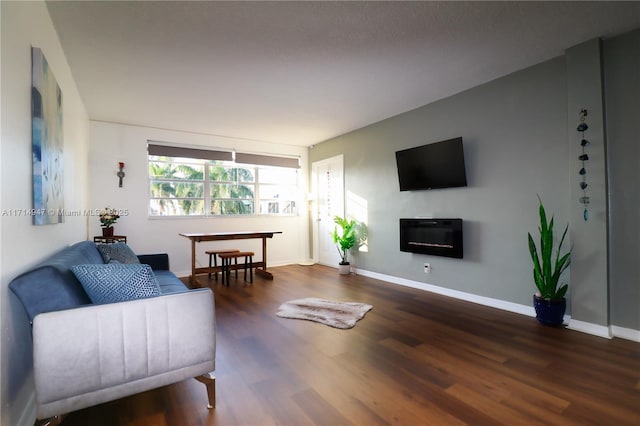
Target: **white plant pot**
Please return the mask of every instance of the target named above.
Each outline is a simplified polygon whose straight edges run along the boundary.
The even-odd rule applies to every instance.
[[[350,264],[339,264],[338,266],[339,272],[340,274],[344,274],[345,275],[350,273]]]

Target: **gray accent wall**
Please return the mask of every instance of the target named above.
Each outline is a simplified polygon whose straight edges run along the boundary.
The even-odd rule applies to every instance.
[[[573,248],[571,274],[572,327],[584,328],[575,324],[575,320],[601,326],[608,326],[609,316],[607,279],[607,231],[606,172],[601,50],[600,40],[592,40],[568,49],[566,53],[568,114],[567,131],[570,150],[571,185],[569,195],[571,206],[571,222],[570,235]],[[585,163],[587,188],[586,193],[590,200],[588,207],[589,218],[586,222],[583,218],[584,206],[578,202],[584,193],[579,186],[581,177],[578,173],[583,164],[578,158],[582,153],[581,141],[583,135],[576,130],[579,123],[579,114],[583,108],[589,111],[585,121],[589,127],[583,136],[591,143],[584,149],[589,158]]]
[[[526,239],[527,232],[537,233],[537,193],[541,196],[549,214],[554,214],[558,229],[569,223],[571,232],[568,243],[574,247],[572,266],[563,279],[569,282],[568,309],[574,328],[608,337],[612,326],[624,331],[615,334],[637,339],[640,332],[640,259],[638,145],[637,121],[640,114],[640,29],[606,41],[593,40],[568,49],[564,55],[450,97],[321,143],[310,149],[310,162],[344,153],[346,207],[348,215],[350,194],[366,201],[369,238],[368,251],[355,255],[357,269],[528,306],[535,291]],[[463,136],[468,184],[467,188],[399,192],[394,151],[452,138]],[[399,221],[401,217],[458,217],[464,220],[464,259],[455,259],[399,252]],[[580,138],[576,131],[581,108],[587,108],[590,140],[588,170],[589,220],[584,222],[579,198]],[[431,263],[432,274],[423,273],[423,264]]]
[[[311,162],[344,153],[346,209],[349,214],[349,193],[364,199],[368,208],[369,252],[356,254],[356,266],[360,269],[529,306],[535,289],[527,243],[527,232],[537,232],[538,216],[538,194],[559,223],[568,223],[570,209],[569,190],[571,172],[567,139],[567,90],[564,58],[560,57],[439,101],[380,122],[320,144],[310,150]],[[395,151],[459,136],[463,137],[468,187],[420,191],[399,192],[395,160]],[[401,217],[463,218],[464,259],[456,259],[399,252],[399,221]],[[431,263],[432,274],[425,274],[422,267],[425,262]]]
[[[638,127],[640,115],[640,29],[630,33],[604,42],[605,84],[605,93],[609,206],[609,280],[611,315],[611,323],[624,328],[640,330],[640,227],[637,223],[640,219],[640,132]]]

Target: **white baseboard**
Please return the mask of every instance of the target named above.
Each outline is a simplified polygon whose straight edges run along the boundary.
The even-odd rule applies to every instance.
[[[357,274],[366,276],[388,282],[422,290],[483,305],[528,316],[535,317],[535,311],[533,307],[487,297],[472,294],[425,283],[368,271],[360,269],[358,269]]]
[[[568,328],[574,330],[590,334],[609,339],[613,337],[610,331],[610,327],[590,323],[572,319],[569,322]]]
[[[528,316],[535,317],[535,309],[531,306],[523,305],[519,304],[472,294],[429,284],[360,269],[355,273],[365,276],[395,284],[418,289],[495,308]],[[600,337],[607,338],[617,337],[629,340],[640,342],[640,330],[636,330],[615,326],[608,327],[576,320],[569,316],[565,316],[564,321],[568,328],[573,330],[582,332]]]
[[[640,342],[640,330],[636,330],[612,325],[610,328],[613,336],[633,341]]]

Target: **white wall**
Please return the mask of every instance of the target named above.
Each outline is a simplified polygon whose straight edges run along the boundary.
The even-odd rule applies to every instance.
[[[1,281],[0,290],[0,309],[2,325],[2,337],[0,350],[1,380],[0,396],[2,409],[0,421],[2,425],[25,424],[33,419],[33,395],[30,329],[22,308],[8,291],[8,285],[12,278],[49,255],[68,244],[87,238],[87,217],[66,217],[63,224],[40,226],[32,226],[32,217],[10,215],[9,209],[32,209],[31,98],[31,46],[41,48],[63,93],[63,138],[64,200],[66,209],[82,209],[87,207],[87,177],[88,117],[44,2],[11,2],[1,1],[1,113],[0,204],[4,215],[0,224]]]
[[[223,218],[148,218],[148,173],[147,144],[149,140],[173,143],[186,146],[232,149],[243,152],[300,156],[302,166],[300,179],[301,195],[307,192],[308,172],[307,148],[207,135],[101,122],[91,121],[89,162],[90,176],[90,207],[98,209],[108,206],[119,209],[128,209],[130,215],[121,217],[114,226],[116,234],[127,236],[129,245],[138,253],[150,253],[165,252],[169,254],[171,269],[180,276],[190,275],[191,261],[190,241],[178,234],[185,232],[207,232],[269,230],[284,232],[267,241],[268,251],[268,264],[272,266],[295,263],[308,257],[308,209],[300,204],[300,216],[290,217],[268,217],[262,216]],[[197,244],[199,266],[208,265],[208,258],[203,252],[209,247],[233,247],[260,252],[260,239],[229,242],[210,242]],[[118,162],[124,162],[126,174],[122,188],[118,187]],[[99,219],[95,217],[89,222],[90,235],[100,235]]]

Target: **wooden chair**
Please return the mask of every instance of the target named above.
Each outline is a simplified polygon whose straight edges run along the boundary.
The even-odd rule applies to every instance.
[[[244,263],[243,267],[244,271],[244,281],[247,281],[247,269],[249,269],[249,274],[250,278],[248,282],[253,283],[253,260],[254,252],[247,251],[243,252],[235,252],[223,253],[219,254],[222,262],[222,283],[225,284],[225,276],[226,278],[226,285],[229,286],[231,267],[231,259],[235,259],[235,265],[236,279],[237,275],[238,266],[237,259],[243,257],[244,257]]]

